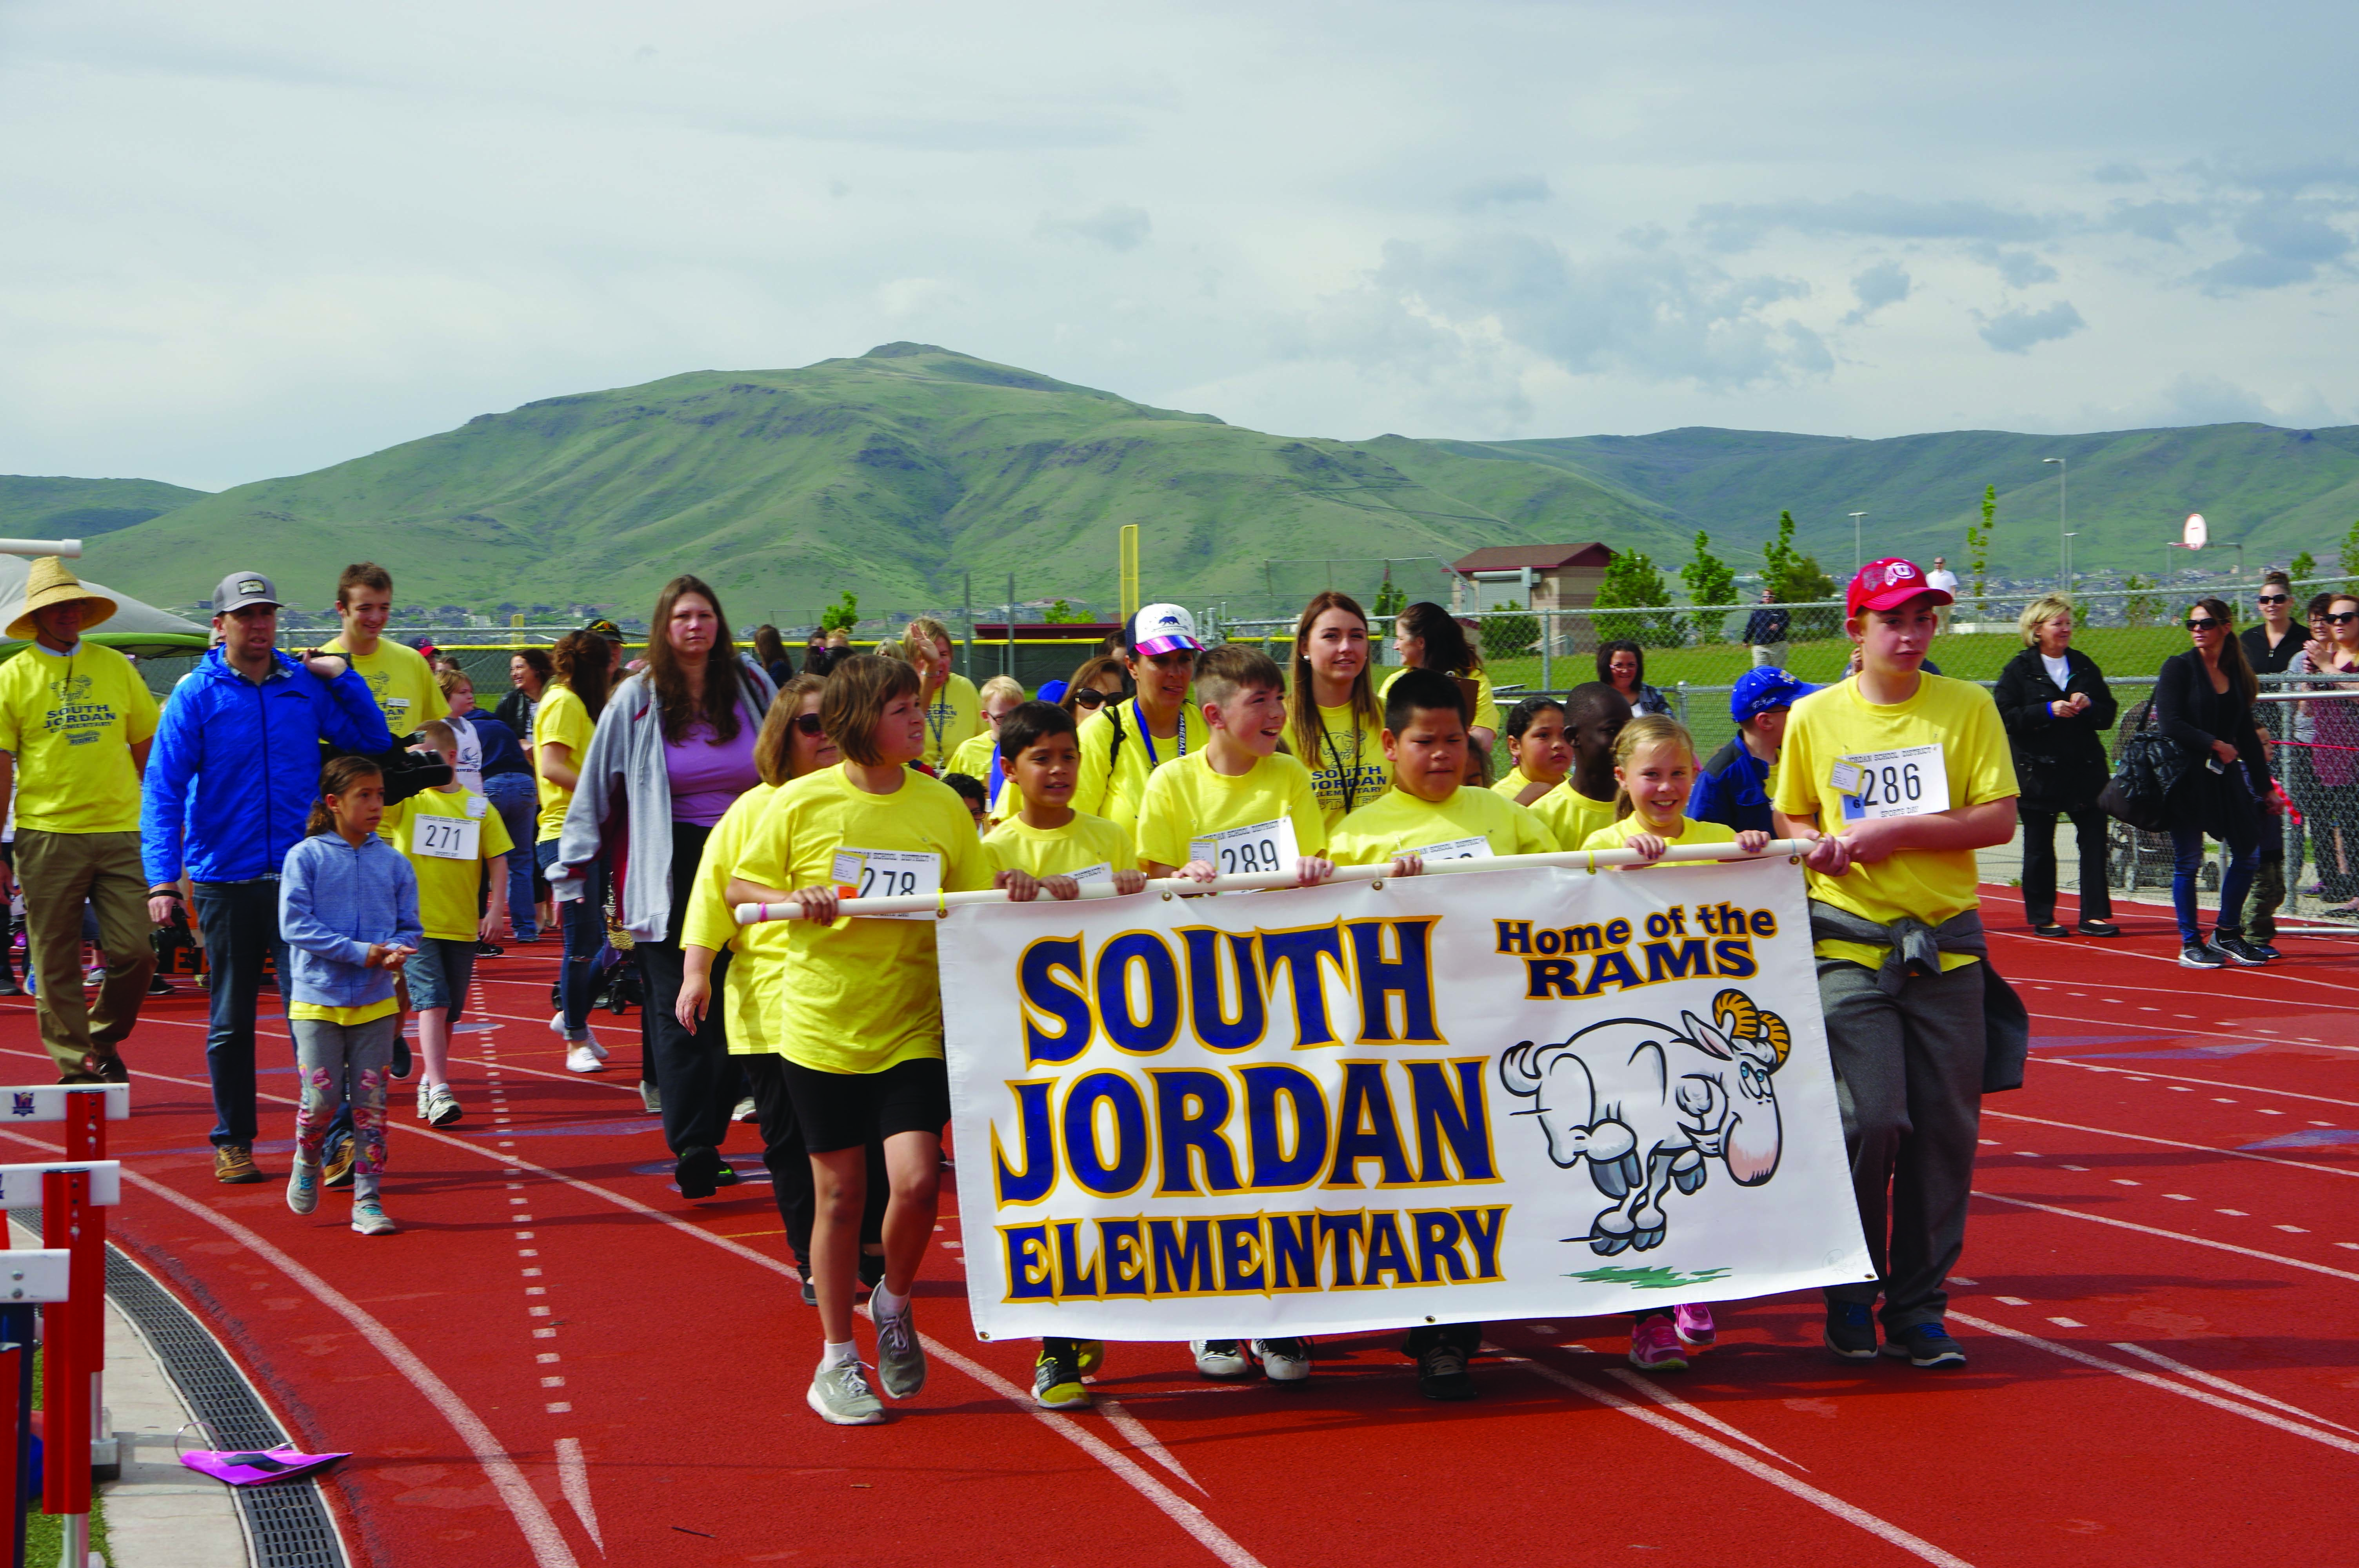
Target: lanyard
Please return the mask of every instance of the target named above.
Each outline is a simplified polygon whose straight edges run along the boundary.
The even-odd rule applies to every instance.
[[[1353,713],[1353,743],[1352,766],[1345,773],[1343,788],[1345,797],[1345,811],[1347,815],[1356,806],[1356,781],[1360,768],[1364,733],[1355,708]],[[1336,747],[1332,731],[1321,719],[1321,738],[1332,765],[1339,771],[1343,771],[1340,749]]]
[[[944,730],[952,708],[948,697],[948,688],[945,683],[943,700],[938,704],[929,704],[926,712],[926,719],[933,738],[935,754],[940,762],[947,763],[948,758],[943,742]]]
[[[1159,765],[1160,759],[1138,699],[1133,698],[1133,708],[1141,740],[1146,746],[1150,758],[1150,772]],[[1186,712],[1183,705],[1177,735],[1177,757],[1185,758],[1187,746],[1186,725]]]

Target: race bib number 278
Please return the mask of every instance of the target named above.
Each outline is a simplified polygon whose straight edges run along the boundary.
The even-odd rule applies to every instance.
[[[837,849],[832,856],[831,879],[845,898],[875,898],[937,895],[941,890],[941,855],[932,852],[913,852],[846,848]],[[933,914],[890,915],[884,918],[933,919]]]

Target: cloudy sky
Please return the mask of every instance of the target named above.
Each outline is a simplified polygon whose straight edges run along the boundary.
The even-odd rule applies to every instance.
[[[2359,34],[2339,5],[924,5],[407,0],[401,5],[0,0],[0,471],[156,477],[208,488],[318,467],[538,397],[706,368],[786,367],[911,338],[1290,435],[1533,437],[1712,425],[1873,436],[1965,427],[2065,431],[2247,418],[2299,426],[2358,422]]]

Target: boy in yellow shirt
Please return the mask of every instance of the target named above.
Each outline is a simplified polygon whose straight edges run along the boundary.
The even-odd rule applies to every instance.
[[[984,841],[984,854],[995,874],[1022,871],[1038,880],[1042,891],[1058,899],[1076,898],[1083,883],[1109,882],[1122,894],[1139,892],[1145,885],[1127,836],[1107,820],[1074,811],[1070,804],[1080,775],[1076,725],[1071,714],[1053,702],[1026,702],[1002,717],[997,728],[1002,757],[1022,804],[1020,811],[994,829]],[[1034,1397],[1042,1409],[1084,1409],[1093,1402],[1082,1379],[1103,1362],[1102,1342],[1045,1337],[1035,1368]]]
[[[1283,689],[1277,664],[1256,647],[1231,643],[1213,648],[1195,662],[1195,693],[1208,737],[1205,746],[1149,775],[1134,832],[1142,871],[1154,877],[1180,875],[1208,882],[1219,875],[1293,871],[1303,886],[1324,880],[1332,867],[1323,857],[1328,833],[1308,768],[1277,749],[1287,722]]]
[[[386,807],[384,825],[415,872],[422,941],[403,969],[410,1005],[417,1012],[423,1069],[418,1087],[417,1115],[435,1127],[452,1125],[463,1115],[448,1081],[451,1033],[462,1015],[479,941],[496,941],[506,930],[506,900],[493,897],[478,917],[478,893],[486,861],[492,888],[505,888],[506,858],[515,848],[501,819],[484,796],[464,790],[454,781]],[[455,767],[458,740],[447,723],[436,719],[419,727],[424,746]]]
[[[348,565],[339,577],[335,600],[342,629],[323,650],[342,654],[367,683],[397,745],[429,721],[448,718],[450,708],[429,665],[419,652],[382,636],[390,614],[394,579],[386,568],[370,561]]]
[[[891,1192],[884,1222],[885,1276],[870,1298],[883,1390],[897,1400],[914,1397],[926,1382],[927,1360],[913,1325],[910,1299],[940,1201],[940,1131],[951,1117],[933,918],[839,917],[842,895],[919,895],[982,889],[994,883],[971,817],[951,789],[908,766],[924,754],[929,726],[917,668],[900,661],[857,654],[833,668],[821,697],[820,728],[840,746],[844,762],[793,780],[770,796],[731,875],[728,902],[797,905],[785,957],[792,999],[776,1026],[788,1098],[810,1157],[818,1203],[810,1248],[825,1347],[806,1400],[830,1424],[879,1424],[885,1414],[855,1356],[853,1309],[869,1141],[883,1142]],[[1019,899],[1038,892],[1029,875],[1010,871],[1003,882]]]
[[[1469,741],[1463,690],[1455,680],[1425,669],[1404,671],[1387,688],[1382,747],[1392,773],[1392,786],[1385,795],[1346,816],[1336,828],[1329,851],[1336,865],[1376,864],[1414,854],[1424,860],[1553,852],[1560,846],[1534,813],[1497,791],[1461,784]]]
[[[1565,708],[1566,738],[1573,752],[1572,767],[1560,784],[1529,804],[1560,845],[1578,849],[1593,832],[1615,821],[1614,770],[1614,742],[1631,717],[1630,704],[1621,693],[1604,682],[1579,685],[1569,694]]]
[[[2007,741],[1991,697],[1977,685],[1923,673],[1921,665],[1951,594],[1930,587],[1913,562],[1886,558],[1863,567],[1847,589],[1847,631],[1861,653],[1860,673],[1793,705],[1771,796],[1780,836],[1832,835],[1838,849],[1810,856],[1809,881],[1821,993],[1832,1060],[1840,1083],[1854,1190],[1877,1281],[1827,1288],[1826,1346],[1842,1358],[1868,1361],[1878,1354],[1875,1300],[1883,1295],[1884,1351],[1921,1368],[1962,1367],[1965,1355],[1943,1327],[1944,1280],[1962,1251],[1986,1066],[2020,1043],[2021,1004],[1990,969],[1979,914],[1975,849],[2007,843],[2015,829],[2017,785]]]

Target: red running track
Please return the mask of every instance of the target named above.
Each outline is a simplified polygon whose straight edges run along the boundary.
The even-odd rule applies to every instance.
[[[2359,1424],[2359,943],[2288,937],[2289,961],[2265,971],[2181,971],[2166,912],[2131,905],[2124,940],[2050,942],[2003,932],[1995,951],[2030,1004],[2038,1036],[2028,1087],[1987,1105],[1978,1201],[1951,1322],[1973,1358],[1962,1374],[1836,1363],[1820,1348],[1816,1299],[1777,1298],[1723,1310],[1722,1345],[1684,1375],[1634,1374],[1620,1321],[1498,1324],[1473,1404],[1428,1404],[1389,1336],[1325,1340],[1307,1386],[1204,1384],[1179,1346],[1114,1346],[1093,1412],[1049,1416],[1029,1406],[1029,1347],[975,1343],[962,1312],[957,1217],[946,1214],[917,1309],[935,1350],[930,1386],[882,1429],[829,1429],[803,1408],[817,1322],[795,1299],[776,1212],[758,1181],[700,1205],[672,1192],[660,1138],[635,1095],[636,1019],[601,1019],[615,1071],[568,1076],[545,1022],[552,950],[484,962],[474,997],[496,1028],[462,1037],[464,1122],[441,1133],[398,1115],[386,1202],[405,1233],[378,1240],[350,1234],[340,1194],[306,1220],[285,1210],[282,1183],[223,1188],[211,1179],[201,994],[159,1000],[134,1040],[135,1119],[110,1129],[127,1172],[115,1238],[211,1324],[302,1446],[354,1450],[325,1485],[357,1563],[496,1568],[808,1562],[1292,1564],[1632,1560],[1636,1549],[1695,1564],[2230,1564],[2348,1560]],[[285,1174],[294,1080],[280,1030],[266,1044],[264,1168]],[[21,1081],[46,1076],[27,1000],[0,1003],[0,1044]],[[730,1153],[759,1175],[748,1128]]]

